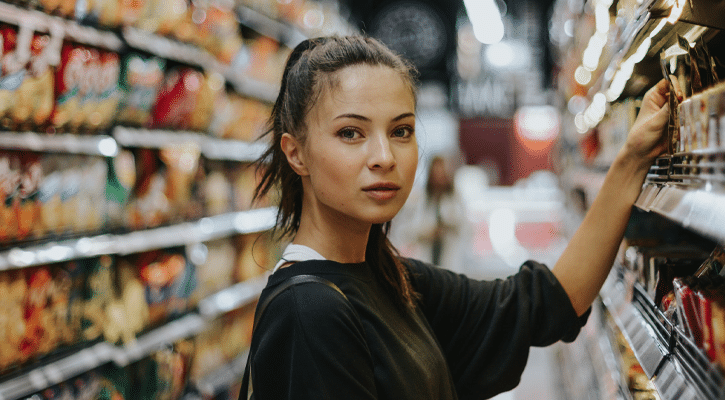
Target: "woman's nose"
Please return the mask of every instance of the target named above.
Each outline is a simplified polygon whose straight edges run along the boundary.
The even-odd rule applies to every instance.
[[[390,140],[384,135],[380,135],[383,137],[378,137],[371,141],[369,160],[368,164],[370,169],[392,169],[396,164],[395,156],[391,148]]]

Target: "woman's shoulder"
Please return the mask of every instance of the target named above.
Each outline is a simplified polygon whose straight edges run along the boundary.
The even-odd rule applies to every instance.
[[[347,297],[336,289],[320,282],[312,281],[301,282],[280,288],[285,282],[265,288],[259,299],[260,304],[268,302],[267,308],[264,312],[264,316],[273,315],[276,320],[289,319],[290,323],[300,323],[307,325],[312,321],[312,327],[326,319],[338,318],[343,315],[353,315],[354,311]]]

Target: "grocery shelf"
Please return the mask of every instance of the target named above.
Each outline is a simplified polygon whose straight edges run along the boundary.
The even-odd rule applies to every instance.
[[[148,52],[166,59],[203,68],[208,68],[212,64],[213,58],[211,54],[192,44],[185,43],[171,39],[133,27],[127,26],[122,29],[122,37],[130,47]]]
[[[101,342],[48,364],[35,368],[24,374],[0,383],[0,400],[10,400],[24,397],[66,380],[110,362],[115,352],[115,346],[105,342]]]
[[[206,325],[205,320],[200,316],[196,314],[188,314],[188,315],[172,321],[137,338],[136,342],[127,344],[121,347],[116,347],[112,355],[112,359],[115,364],[120,367],[124,367],[182,339],[195,335],[205,329]]]
[[[646,183],[641,194],[635,204],[640,209],[657,213],[697,233],[720,243],[725,243],[725,215],[722,211],[725,207],[725,193],[716,191],[707,185],[696,188],[672,183],[668,184]]]
[[[624,283],[631,280],[622,276],[622,268],[616,265],[600,292],[602,300],[631,347],[644,372],[653,382],[663,400],[676,399],[717,399],[725,397],[725,391],[722,374],[691,341],[666,319],[647,296],[639,284]]]
[[[187,131],[156,130],[140,128],[133,128],[118,126],[113,129],[113,137],[122,147],[160,148],[175,145],[193,144],[197,146],[205,157],[210,159],[227,160],[245,162],[255,161],[266,149],[266,144],[262,142],[249,142],[221,139],[195,132]]]
[[[212,398],[242,379],[247,360],[249,349],[241,354],[231,362],[221,367],[194,383],[195,390],[205,398]]]
[[[251,303],[258,298],[267,281],[268,275],[265,274],[260,276],[243,281],[220,291],[205,298],[199,301],[198,306],[200,315],[208,319],[213,319],[219,317],[225,313],[242,307]]]
[[[124,27],[121,35],[130,47],[144,51],[166,59],[201,68],[206,71],[219,73],[227,81],[241,94],[267,102],[274,102],[278,91],[277,86],[258,81],[245,76],[235,68],[224,64],[217,60],[213,55],[199,47],[192,44],[185,43],[132,27]]]
[[[77,154],[95,155],[107,157],[114,157],[118,152],[118,144],[112,137],[105,135],[89,135],[85,136],[70,134],[44,134],[32,132],[12,132],[0,131],[0,148],[4,149],[25,150],[39,152],[53,152]]]
[[[284,44],[290,48],[294,48],[308,37],[296,28],[288,24],[272,19],[257,11],[251,8],[239,5],[236,9],[238,18],[241,24],[248,27],[257,32],[263,35],[274,39]]]
[[[678,23],[683,22],[720,29],[725,29],[725,5],[722,1],[706,0],[688,0],[683,3],[682,11],[678,19]],[[656,0],[648,7],[651,13],[663,17],[668,17],[673,6],[673,2],[668,0]]]
[[[41,245],[14,248],[0,253],[0,270],[16,269],[108,254],[130,254],[157,249],[182,246],[188,244],[208,241],[237,234],[246,234],[264,231],[273,228],[276,218],[276,209],[272,207],[223,214],[204,218],[197,221],[121,234],[106,234],[48,243]]]
[[[80,43],[103,48],[110,50],[117,51],[122,49],[123,43],[117,35],[111,32],[81,25],[75,21],[69,20],[56,16],[51,16],[40,11],[24,9],[4,2],[0,2],[0,21],[17,26],[26,25],[31,27],[37,31],[55,33],[61,33],[70,40]]]

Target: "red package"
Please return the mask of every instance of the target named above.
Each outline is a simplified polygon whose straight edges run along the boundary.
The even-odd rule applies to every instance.
[[[191,122],[191,116],[196,106],[197,101],[197,97],[202,87],[203,79],[203,74],[191,68],[180,68],[171,71],[165,76],[165,80],[158,95],[152,115],[152,128],[159,128],[187,129]]]
[[[682,279],[678,278],[673,280],[674,290],[683,324],[686,331],[698,347],[702,348],[703,343],[702,318],[699,312],[699,300],[697,296],[690,287],[685,284]]]
[[[59,339],[55,327],[51,325],[52,318],[49,307],[50,299],[53,289],[53,283],[51,275],[47,267],[39,267],[28,271],[28,288],[24,313],[25,327],[25,333],[20,345],[20,348],[23,359],[26,360],[47,353],[53,349]]]
[[[701,318],[703,325],[703,342],[702,347],[711,361],[716,361],[716,350],[713,333],[712,308],[713,301],[712,294],[708,293],[698,292],[697,294]]]

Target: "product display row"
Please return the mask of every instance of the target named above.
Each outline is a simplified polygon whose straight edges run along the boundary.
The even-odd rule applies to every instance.
[[[217,72],[172,62],[166,59],[137,52],[120,53],[62,40],[63,36],[39,34],[27,25],[17,27],[6,25],[0,28],[3,39],[0,114],[5,130],[32,130],[38,132],[74,132],[83,133],[106,132],[111,125],[136,126],[157,129],[179,129],[207,132],[217,137],[251,141],[259,135],[270,109],[264,102],[243,96],[232,90],[225,90],[225,77]]]
[[[30,240],[58,239],[72,235],[134,230],[187,221],[194,221],[206,216],[246,210],[267,205],[267,199],[252,200],[253,191],[258,179],[255,167],[247,163],[210,160],[201,157],[200,148],[192,143],[159,149],[139,148],[121,150],[114,158],[79,155],[6,150],[0,153],[0,241],[5,247]]]
[[[721,298],[725,293],[722,276],[723,216],[723,133],[725,117],[722,77],[725,72],[722,22],[723,10],[700,1],[684,2],[647,1],[643,3],[623,0],[582,2],[577,6],[569,2],[560,2],[553,22],[560,27],[558,40],[563,74],[558,77],[564,112],[571,123],[563,124],[566,187],[585,209],[599,189],[609,166],[623,145],[638,112],[644,91],[662,79],[668,80],[670,119],[667,131],[668,149],[651,167],[628,226],[618,259],[600,294],[604,318],[590,321],[591,343],[597,343],[598,352],[590,357],[596,376],[609,378],[592,379],[602,399],[717,399],[725,397],[725,366],[721,358],[725,328]],[[633,380],[631,362],[597,362],[597,358],[624,360],[622,347],[635,358],[639,376]],[[582,390],[568,398],[583,398]]]
[[[255,233],[228,237],[187,246],[122,255],[105,255],[0,272],[0,284],[4,297],[0,366],[3,378],[0,382],[0,395],[6,398],[28,395],[97,367],[107,368],[108,363],[124,368],[153,356],[154,351],[173,345],[177,340],[192,337],[193,363],[188,376],[181,379],[182,389],[189,382],[203,382],[216,369],[233,362],[248,347],[254,303],[266,280],[265,272],[277,255],[266,234]]]

